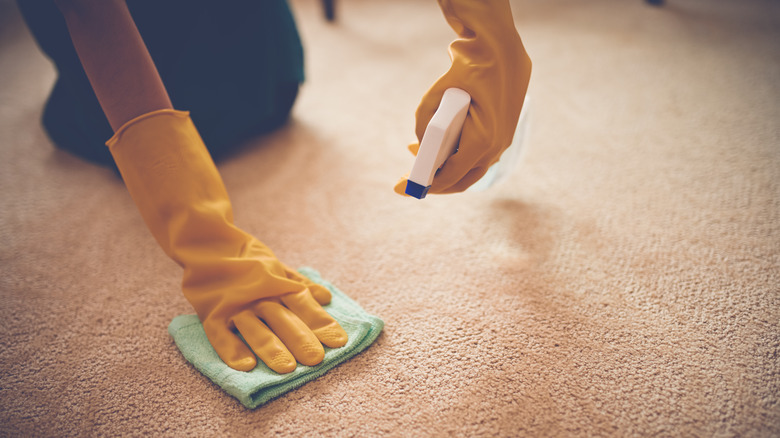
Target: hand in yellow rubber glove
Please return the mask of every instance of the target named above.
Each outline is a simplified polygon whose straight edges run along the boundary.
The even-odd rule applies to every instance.
[[[323,345],[334,348],[347,344],[347,334],[321,306],[331,299],[328,289],[311,282],[280,262],[269,248],[233,224],[232,208],[222,180],[187,112],[160,109],[127,122],[107,143],[126,184],[148,227],[166,254],[184,268],[182,288],[185,296],[197,312],[210,342],[223,361],[232,368],[247,372],[256,366],[255,354],[273,370],[280,373],[293,372],[297,362],[310,366],[320,363],[324,357]]]
[[[436,110],[445,90],[449,88],[459,88],[468,92],[472,100],[468,115],[463,126],[458,151],[449,158],[435,176],[429,193],[449,193],[462,192],[482,177],[493,163],[498,161],[503,151],[511,144],[530,78],[531,62],[515,28],[508,0],[477,1],[473,0],[439,0],[440,6],[448,22],[459,36],[450,46],[452,66],[425,94],[416,112],[416,134],[419,142],[409,146],[415,156],[428,123]],[[403,194],[407,183],[405,178],[395,186],[396,193]]]

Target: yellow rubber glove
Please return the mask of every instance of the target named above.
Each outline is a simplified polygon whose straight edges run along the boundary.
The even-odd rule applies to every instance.
[[[452,63],[451,68],[426,92],[416,112],[416,134],[419,141],[408,147],[415,155],[426,128],[438,106],[444,92],[447,88],[459,88],[468,92],[472,100],[468,115],[464,123],[457,152],[448,159],[437,173],[428,193],[449,193],[462,192],[482,177],[493,163],[498,161],[503,151],[511,144],[530,78],[531,62],[515,28],[508,0],[477,1],[473,0],[439,0],[439,4],[448,22],[459,36],[449,47]],[[405,177],[394,187],[397,193],[404,194],[406,182]]]
[[[347,344],[347,334],[319,304],[327,304],[331,297],[328,289],[314,284],[280,262],[269,248],[234,225],[231,205],[220,175],[187,112],[159,110],[126,122],[107,143],[131,195],[150,230],[167,255],[184,268],[182,291],[198,314],[210,342],[223,361],[234,370],[249,371],[257,365],[255,354],[273,370],[280,373],[293,372],[297,362],[310,366],[320,363],[325,356],[322,344],[334,348]]]

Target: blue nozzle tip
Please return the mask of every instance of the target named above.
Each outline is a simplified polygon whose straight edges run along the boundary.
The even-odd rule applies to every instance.
[[[419,199],[423,199],[427,194],[431,186],[423,186],[413,181],[409,180],[408,179],[405,191],[406,194]]]

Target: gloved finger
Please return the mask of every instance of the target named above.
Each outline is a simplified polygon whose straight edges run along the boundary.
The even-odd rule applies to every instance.
[[[278,373],[282,374],[291,372],[295,370],[297,366],[296,360],[278,337],[255,315],[250,311],[243,311],[233,318],[233,322],[238,330],[254,352],[270,369]]]
[[[304,365],[311,366],[319,364],[324,358],[324,348],[310,328],[290,310],[275,302],[267,301],[260,301],[254,308],[255,312],[262,319],[293,355],[297,361]]]
[[[437,82],[433,84],[423,97],[415,113],[416,124],[415,127],[416,138],[421,141],[428,125],[435,112],[439,106],[445,90],[449,87],[444,84],[448,81],[444,78],[440,78]]]
[[[398,183],[394,186],[394,190],[397,194],[405,196],[410,196],[405,193],[405,192],[408,180],[408,173],[406,176],[400,179]]]
[[[309,290],[316,301],[321,305],[325,305],[329,304],[332,298],[331,292],[326,287],[316,283],[294,270],[287,268],[287,275],[289,279],[303,283]]]
[[[331,348],[336,348],[344,346],[348,340],[348,335],[335,319],[322,308],[313,298],[311,294],[304,292],[286,294],[280,297],[285,306],[289,309],[303,321],[323,344]]]
[[[440,194],[459,193],[465,191],[472,185],[478,181],[484,176],[488,169],[483,167],[476,167],[467,170],[466,174],[461,176],[459,170],[453,173],[453,178],[446,173],[444,168],[441,169],[442,178],[437,181],[439,174],[436,175],[430,188],[429,193]]]
[[[484,133],[484,129],[479,129],[479,123],[474,119],[478,118],[470,113],[462,131],[457,152],[450,156],[436,173],[430,189],[431,193],[452,193],[464,191],[483,176],[487,171],[489,167],[483,164],[492,139]]]
[[[308,287],[311,294],[314,299],[321,305],[326,305],[331,302],[332,296],[329,290],[325,287],[321,285],[312,282]]]
[[[223,362],[231,368],[240,371],[250,371],[256,367],[256,357],[243,341],[229,328],[221,324],[211,323],[207,320],[203,323],[203,327],[209,341]]]

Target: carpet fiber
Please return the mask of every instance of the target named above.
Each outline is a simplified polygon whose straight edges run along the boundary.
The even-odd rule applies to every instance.
[[[250,412],[188,364],[165,329],[173,316],[193,312],[179,290],[180,269],[155,245],[119,178],[53,148],[38,122],[55,74],[19,20],[14,3],[2,0],[0,4],[0,359],[0,436],[198,436],[267,435],[314,436],[778,436],[780,427],[780,3],[768,0],[670,0],[660,9],[639,1],[513,1],[514,16],[533,61],[531,131],[525,158],[506,183],[487,192],[409,199],[394,194],[391,187],[413,164],[405,146],[413,138],[413,112],[425,89],[449,66],[446,47],[453,36],[433,0],[344,0],[337,2],[338,23],[326,24],[318,1],[293,1],[306,49],[308,78],[289,126],[249,144],[220,165],[240,225],[270,246],[290,266],[310,265],[387,325],[372,347],[318,379]]]

